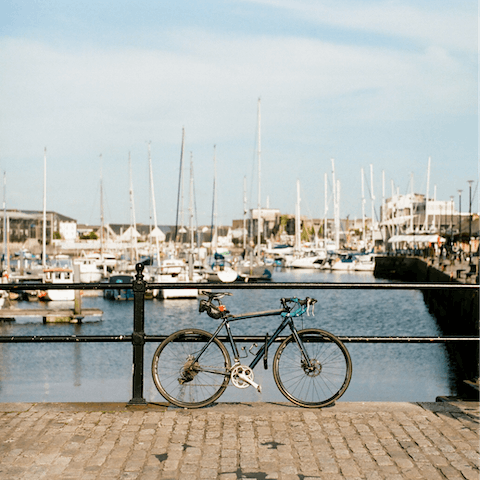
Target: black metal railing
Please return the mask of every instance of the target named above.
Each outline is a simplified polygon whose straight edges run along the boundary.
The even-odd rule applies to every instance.
[[[39,283],[17,284],[0,284],[0,290],[15,291],[56,289],[81,290],[133,289],[133,331],[131,335],[94,335],[46,336],[42,335],[30,336],[0,336],[0,343],[44,343],[125,342],[132,343],[133,351],[133,376],[132,380],[133,388],[132,397],[128,404],[135,405],[147,404],[143,396],[144,348],[146,342],[161,342],[167,337],[163,335],[147,335],[144,330],[145,324],[145,299],[147,289],[183,289],[188,288],[230,290],[236,289],[340,289],[401,290],[469,290],[478,291],[478,285],[462,284],[457,282],[441,283],[350,283],[318,282],[232,283],[227,284],[211,283],[147,283],[143,276],[144,265],[136,264],[137,274],[131,283],[116,284],[112,283],[75,283],[49,284]],[[341,341],[347,343],[417,343],[480,342],[480,337],[476,336],[387,336],[337,336]],[[234,336],[235,341],[242,342],[264,342],[264,336]],[[218,336],[219,340],[226,342],[228,337]],[[286,338],[282,336],[277,338],[275,342],[281,342]]]

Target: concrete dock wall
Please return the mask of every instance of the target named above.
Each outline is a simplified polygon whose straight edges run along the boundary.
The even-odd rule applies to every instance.
[[[436,317],[439,327],[445,336],[479,336],[479,294],[478,290],[422,290],[423,295],[430,312]],[[434,267],[427,264],[423,259],[412,257],[386,257],[376,257],[375,276],[379,278],[383,278],[408,282],[439,283],[446,283],[457,282],[457,280]],[[465,387],[464,380],[474,381],[479,375],[479,346],[477,342],[471,343],[452,343],[446,345],[457,377],[456,387],[460,395],[469,393],[469,389]]]

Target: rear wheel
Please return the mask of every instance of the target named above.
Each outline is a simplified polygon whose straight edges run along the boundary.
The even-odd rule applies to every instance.
[[[286,338],[278,348],[273,360],[273,373],[274,379],[279,389],[285,397],[295,404],[306,407],[322,407],[332,403],[343,395],[350,382],[352,373],[352,363],[348,351],[341,341],[331,334],[325,331],[317,329],[306,329],[298,332],[300,338],[304,348],[308,355],[310,364],[306,360],[293,334]]]
[[[215,337],[197,361],[194,361],[197,355],[212,337],[210,333],[202,330],[194,329],[185,329],[171,335],[160,344],[154,354],[152,364],[152,373],[154,382],[159,392],[166,400],[175,405],[188,408],[197,408],[205,406],[217,400],[227,387],[230,376],[230,358],[225,346]]]

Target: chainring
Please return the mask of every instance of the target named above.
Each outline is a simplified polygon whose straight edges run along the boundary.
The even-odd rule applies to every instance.
[[[237,374],[242,373],[252,381],[254,378],[254,374],[252,369],[247,366],[243,365],[237,365],[232,369],[231,374],[231,379],[232,383],[235,387],[243,389],[247,388],[251,385],[240,378]]]

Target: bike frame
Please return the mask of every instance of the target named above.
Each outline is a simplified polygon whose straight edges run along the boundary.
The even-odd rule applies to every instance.
[[[227,334],[234,356],[234,366],[240,363],[240,357],[238,349],[230,328],[230,322],[259,317],[282,315],[283,320],[274,333],[261,347],[248,367],[254,369],[261,359],[268,351],[270,347],[285,328],[289,327],[300,350],[307,363],[308,367],[312,366],[310,360],[296,329],[293,321],[293,317],[300,316],[306,312],[306,307],[300,306],[295,311],[289,312],[283,309],[237,315],[226,315],[210,339],[195,357],[194,362],[197,362],[200,357],[221,331],[225,327]]]

